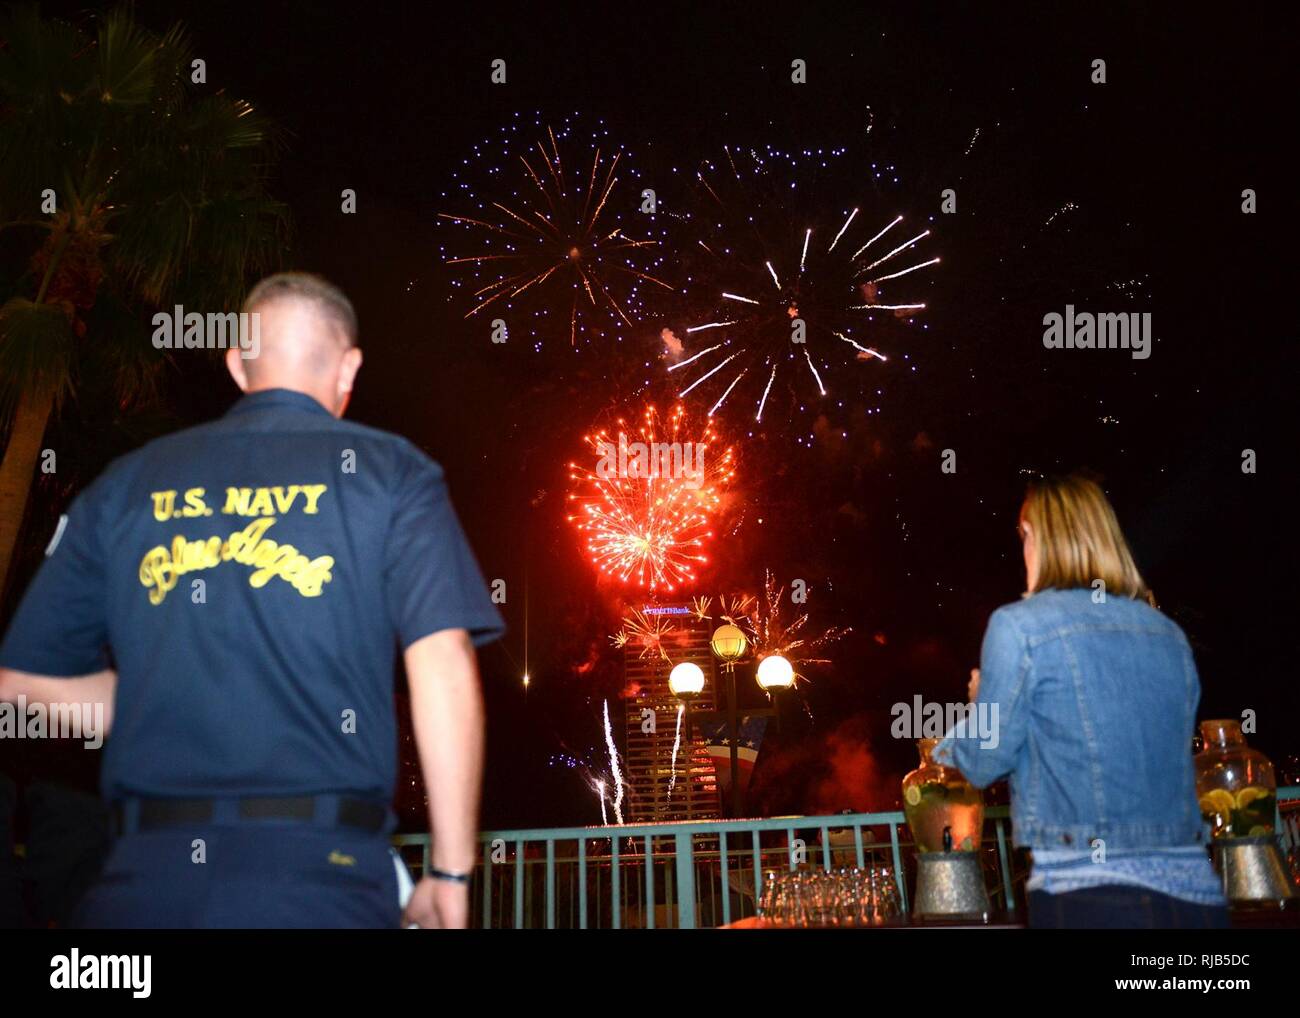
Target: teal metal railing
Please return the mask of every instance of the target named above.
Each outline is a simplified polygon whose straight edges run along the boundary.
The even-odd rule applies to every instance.
[[[911,838],[901,811],[844,815],[499,831],[480,834],[483,853],[472,880],[473,924],[485,928],[638,928],[720,926],[755,914],[765,871],[821,866],[828,871],[842,866],[887,867],[897,884],[900,906],[905,913],[914,863]],[[990,807],[985,812],[984,865],[994,912],[1014,913],[1027,873],[1011,846],[1008,807]],[[393,841],[416,877],[430,866],[428,835],[397,835]],[[1285,824],[1279,808],[1278,828],[1284,847],[1292,851],[1300,842],[1300,811],[1288,810]],[[1300,799],[1300,786],[1278,789],[1279,803]]]

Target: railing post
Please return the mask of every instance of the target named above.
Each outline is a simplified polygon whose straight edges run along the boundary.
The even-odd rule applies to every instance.
[[[611,921],[613,929],[621,929],[621,912],[620,905],[621,879],[618,840],[618,836],[611,836],[610,840],[611,848]]]
[[[555,928],[555,844],[554,838],[548,838],[546,842],[545,906],[546,910],[546,921],[548,930]]]
[[[655,929],[655,916],[654,912],[655,900],[654,874],[653,867],[653,835],[646,835],[644,840],[646,877],[645,878],[646,906],[645,929],[650,930]]]
[[[691,834],[684,832],[679,832],[674,835],[675,840],[677,893],[679,916],[679,929],[696,929],[695,888],[693,852],[693,840]]]
[[[579,872],[579,929],[586,930],[588,925],[587,912],[587,892],[586,839],[580,836],[578,840]]]
[[[905,915],[908,911],[908,906],[905,877],[901,857],[898,834],[898,824],[894,821],[890,821],[890,830],[892,854],[897,885],[899,889],[901,912]]]
[[[482,928],[486,929],[491,928],[491,919],[490,915],[492,903],[491,884],[492,871],[491,848],[491,842],[485,841],[483,847],[483,875]]]
[[[720,865],[722,904],[722,918],[724,927],[731,922],[731,915],[729,885],[729,865],[727,853],[728,845],[727,832],[724,827],[720,832],[719,846],[720,850]]]
[[[514,913],[514,929],[523,929],[524,903],[524,844],[523,840],[517,840],[515,844],[516,857],[515,864]]]
[[[1015,901],[1009,866],[1003,820],[999,818],[995,821],[1000,867],[1007,911],[1012,913],[1015,909]]]

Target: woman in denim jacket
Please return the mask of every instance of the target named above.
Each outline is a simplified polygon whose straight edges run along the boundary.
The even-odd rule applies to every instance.
[[[1190,748],[1200,685],[1190,648],[1181,628],[1147,603],[1149,596],[1108,500],[1095,482],[1075,476],[1032,484],[1018,519],[1029,591],[1022,600],[994,611],[984,637],[980,669],[972,674],[972,697],[995,715],[994,737],[983,738],[957,724],[935,751],[934,760],[956,767],[979,788],[1009,775],[1014,843],[1032,851],[1032,871],[1028,886],[1030,925],[1052,927],[1226,927],[1225,897],[1208,859],[1205,833],[1196,798]]]

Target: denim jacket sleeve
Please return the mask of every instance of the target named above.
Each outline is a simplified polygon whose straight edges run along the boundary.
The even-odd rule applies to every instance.
[[[1011,772],[1026,741],[1028,729],[1030,661],[1027,640],[1006,608],[1000,608],[990,617],[981,652],[980,686],[970,721],[955,724],[932,754],[936,762],[957,767],[974,786],[984,788]]]

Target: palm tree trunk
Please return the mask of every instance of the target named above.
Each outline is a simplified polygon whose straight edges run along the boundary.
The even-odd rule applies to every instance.
[[[54,403],[54,390],[33,391],[29,386],[22,391],[13,415],[9,438],[0,467],[0,592],[3,592],[19,534],[45,431]]]

